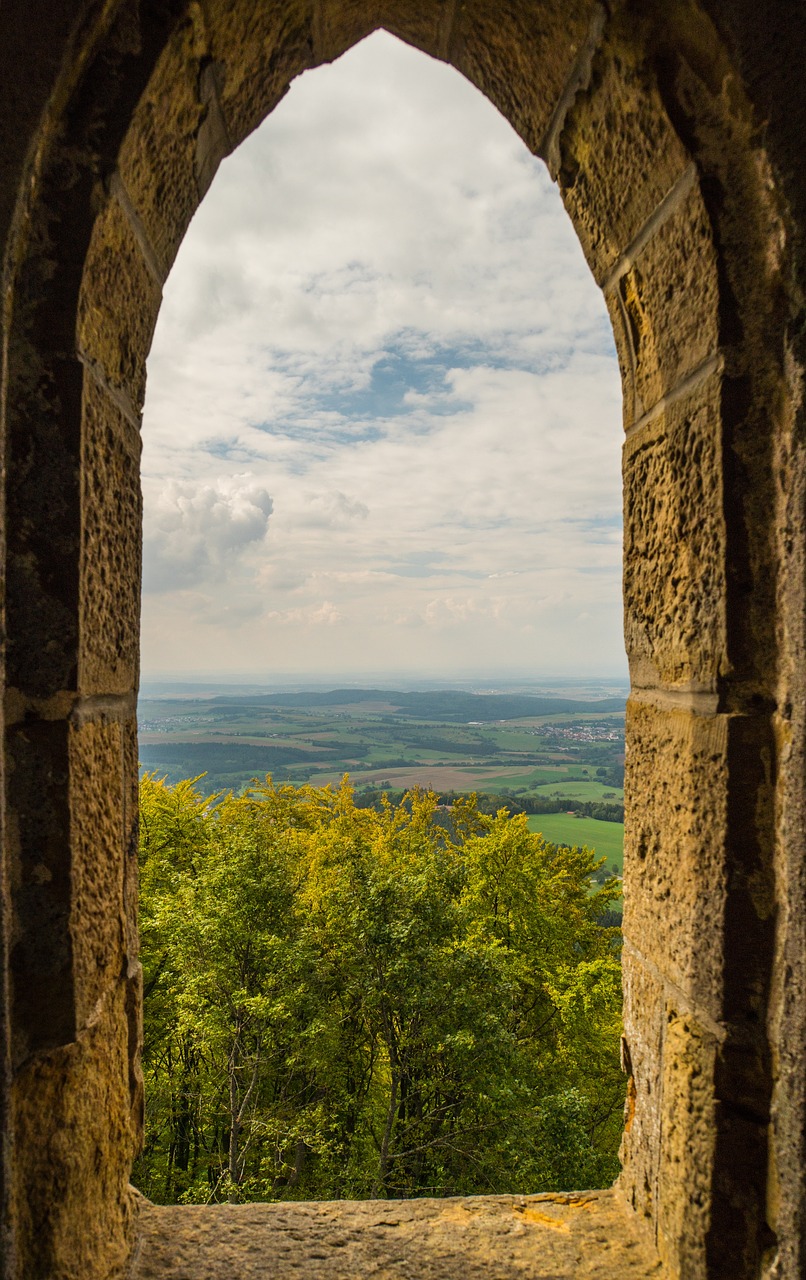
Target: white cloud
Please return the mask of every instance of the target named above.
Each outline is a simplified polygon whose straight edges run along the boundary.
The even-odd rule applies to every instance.
[[[353,521],[367,518],[370,509],[362,502],[348,496],[339,490],[331,491],[315,492],[304,495],[304,504],[297,517],[297,522],[313,529],[332,529],[345,527]]]
[[[305,608],[291,609],[283,611],[270,611],[267,615],[267,619],[271,622],[277,622],[283,625],[298,625],[318,627],[334,625],[342,620],[342,615],[331,601],[324,600],[319,603]]]
[[[417,668],[620,666],[623,654],[620,627],[620,390],[607,314],[548,174],[494,109],[458,74],[378,32],[337,62],[301,77],[265,124],[223,165],[186,238],[168,284],[149,366],[144,458],[147,527],[144,666],[175,669],[192,653],[194,665],[232,670]]]
[[[151,486],[144,550],[144,580],[146,592],[163,592],[221,578],[231,571],[244,549],[266,538],[273,502],[266,489],[249,484],[240,476],[215,483],[197,484],[186,481],[167,480],[160,486]]]

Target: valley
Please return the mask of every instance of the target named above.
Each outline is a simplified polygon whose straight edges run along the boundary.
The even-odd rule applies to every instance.
[[[453,689],[403,691],[380,688],[356,688],[271,691],[170,687],[153,689],[145,685],[138,708],[141,769],[171,782],[197,777],[202,792],[241,791],[253,781],[271,775],[276,783],[328,785],[348,774],[361,803],[372,803],[385,792],[395,795],[418,785],[441,794],[476,792],[529,812],[529,827],[555,843],[586,843],[607,859],[607,869],[621,868],[624,823],[612,820],[623,799],[624,695],[609,688],[556,688],[546,692],[477,692]],[[603,805],[609,821],[598,820],[589,811],[594,805]]]

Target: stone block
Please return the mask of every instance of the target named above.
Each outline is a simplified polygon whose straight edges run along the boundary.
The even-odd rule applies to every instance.
[[[635,340],[630,319],[623,299],[618,289],[605,292],[604,297],[612,329],[621,379],[622,399],[622,417],[625,430],[629,429],[637,419],[636,370]]]
[[[715,373],[687,396],[675,402],[627,440],[624,449],[625,524],[624,529],[624,595],[625,641],[634,688],[662,686],[711,691],[728,668],[725,610],[725,529],[722,497],[720,379]]]
[[[301,0],[291,0],[281,5],[251,4],[221,5],[207,2],[204,6],[205,37],[209,43],[209,53],[221,68],[219,83],[219,99],[232,146],[236,146],[261,123],[286,92],[291,80],[313,64],[314,37],[310,5]]]
[[[120,178],[163,273],[167,274],[199,200],[195,172],[196,137],[205,111],[199,92],[200,65],[207,52],[203,26],[191,17],[180,28],[161,55],[147,88],[138,104],[118,158]]]
[[[650,970],[639,954],[626,943],[623,951],[624,1037],[621,1063],[628,1077],[628,1084],[624,1131],[620,1154],[623,1166],[619,1184],[632,1207],[642,1217],[652,1219],[657,1195],[657,1172],[660,1155],[661,1105],[660,1078],[665,1009],[664,989],[661,981]]]
[[[693,187],[637,254],[629,269],[611,286],[619,292],[628,327],[632,351],[632,407],[625,397],[625,422],[627,427],[676,389],[679,384],[719,350],[720,299],[716,255],[712,229],[698,187]]]
[[[144,1126],[144,1086],[141,1062],[143,1038],[143,976],[139,956],[140,948],[138,922],[139,876],[139,823],[138,819],[139,761],[136,716],[120,721],[122,757],[122,838],[121,861],[123,884],[123,960],[126,976],[126,1011],[128,1034],[129,1081],[132,1124],[138,1138],[138,1150],[141,1144]]]
[[[139,440],[130,423],[104,388],[100,387],[89,372],[85,378],[82,485],[81,592],[79,655],[79,691],[83,694],[125,694],[136,688],[138,667],[142,508],[139,475]]]
[[[109,383],[129,398],[135,413],[140,413],[145,395],[146,361],[161,300],[161,290],[149,269],[131,224],[117,199],[110,198],[95,222],[83,274],[77,321],[77,342],[80,351],[98,365]]]
[[[452,7],[448,0],[359,0],[323,0],[319,7],[319,24],[316,33],[315,56],[319,59],[334,60],[372,31],[383,28],[407,43],[433,56],[443,56],[449,33],[448,28],[452,18]]]
[[[451,4],[449,0],[438,0],[437,4],[430,0],[406,0],[405,4],[394,0],[383,0],[380,6],[380,25],[386,30],[415,47],[433,56],[445,56],[450,33],[449,27],[458,7]]]
[[[560,161],[558,179],[563,199],[595,277],[600,285],[687,169],[689,157],[666,113],[650,66],[638,60],[636,47],[611,27],[606,42],[594,60],[589,87],[578,94],[569,112],[559,143]]]
[[[129,965],[129,972],[125,982],[125,1003],[129,1096],[129,1112],[134,1153],[139,1155],[143,1145],[145,1122],[145,1108],[144,1081],[142,1068],[143,1028],[143,967],[137,962]]]
[[[139,955],[138,909],[139,889],[139,828],[138,815],[139,793],[139,756],[136,717],[121,721],[122,773],[123,784],[122,807],[122,836],[125,948],[130,965],[137,962]]]
[[[777,1189],[770,1178],[770,1130],[768,1122],[727,1105],[719,1092],[719,1071],[717,1067],[717,1099],[715,1117],[717,1131],[713,1181],[710,1187],[710,1229],[706,1247],[710,1265],[708,1275],[719,1279],[758,1274],[757,1263],[760,1241],[768,1248],[775,1238],[770,1229],[779,1208],[775,1202]],[[702,1224],[709,1220],[702,1215]]]
[[[317,61],[333,61],[373,31],[384,26],[383,17],[390,17],[396,8],[404,11],[409,7],[405,4],[397,5],[379,0],[325,0],[319,5],[318,22],[314,39],[314,56]],[[443,5],[439,3],[431,6],[431,25],[436,30]]]
[[[700,716],[690,711],[661,709],[633,699],[628,703],[626,777],[624,920],[624,936],[688,1001],[690,1007],[702,1009],[705,1017],[718,1021],[722,1013],[725,907],[728,875],[727,852],[728,716]]]
[[[133,1236],[133,1200],[127,1188],[137,1137],[131,1118],[124,983],[120,981],[96,1009],[92,1022],[68,1045],[31,1057],[15,1077],[11,1101],[16,1150],[15,1179],[11,1192],[17,1228],[17,1247],[25,1262],[24,1275],[72,1280],[123,1275]]]
[[[70,768],[71,930],[77,1026],[84,1027],[91,1022],[95,1008],[127,970],[122,814],[123,802],[123,727],[119,722],[99,720],[70,725],[69,752]]]
[[[707,1267],[705,1250],[712,1209],[711,1201],[716,1131],[716,1115],[714,1099],[714,1066],[717,1049],[716,1039],[690,1015],[669,1004],[664,1035],[662,1077],[662,1136],[659,1172],[657,1218],[659,1252],[671,1276],[685,1278],[716,1274]]]
[[[8,964],[11,1007],[8,1018],[11,1061],[13,1069],[37,1053],[71,1042],[76,1034],[74,975],[71,927],[71,861],[69,807],[68,725],[63,718],[45,721],[29,717],[6,730],[6,795],[4,841],[10,915]]]
[[[169,1206],[143,1205],[140,1221],[140,1244],[130,1280],[290,1280],[354,1280],[366,1276],[396,1280],[525,1280],[661,1280],[660,1262],[648,1234],[629,1212],[618,1192],[610,1190],[517,1196],[502,1195],[374,1201],[284,1202],[268,1204]]]
[[[80,538],[79,499],[80,480],[79,431],[84,369],[78,358],[58,358],[36,351],[33,342],[16,337],[10,344],[6,374],[9,391],[4,410],[7,435],[4,446],[5,489],[4,600],[4,682],[35,698],[49,698],[75,685],[78,626],[78,563]]]
[[[532,152],[538,152],[544,144],[555,109],[561,98],[577,57],[585,43],[598,6],[591,0],[502,0],[492,5],[486,0],[467,0],[458,7],[450,60],[500,110]]]

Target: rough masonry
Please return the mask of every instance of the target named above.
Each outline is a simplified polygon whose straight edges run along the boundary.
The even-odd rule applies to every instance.
[[[220,162],[274,107],[297,74],[337,56],[380,25],[469,77],[550,167],[610,311],[623,378],[625,529],[624,606],[632,685],[628,722],[624,1063],[630,1078],[623,1151],[621,1236],[647,1230],[668,1277],[795,1280],[806,1272],[806,995],[804,414],[806,181],[806,9],[782,0],[72,0],[7,0],[0,11],[0,230],[4,247],[2,381],[4,624],[0,1001],[2,1072],[2,1274],[10,1280],[105,1280],[124,1275],[140,1240],[152,1277],[204,1272],[169,1269],[170,1239],[192,1231],[193,1212],[141,1210],[127,1179],[141,1135],[140,994],[136,917],[136,702],[140,571],[139,429],[147,355],[164,282],[181,239]],[[278,1215],[224,1214],[232,1275]],[[495,1220],[475,1248],[498,1275]]]

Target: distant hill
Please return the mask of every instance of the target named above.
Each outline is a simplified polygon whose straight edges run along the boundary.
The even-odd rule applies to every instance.
[[[610,698],[594,700],[578,700],[527,695],[475,694],[452,690],[419,692],[403,692],[385,689],[362,689],[348,688],[325,691],[312,691],[257,695],[249,697],[230,696],[210,699],[211,703],[237,705],[241,703],[288,708],[334,708],[365,703],[384,704],[394,708],[396,714],[418,719],[451,723],[490,722],[556,714],[582,714],[623,711],[625,706],[624,698]]]
[[[296,768],[308,763],[339,759],[337,753],[325,747],[313,752],[303,751],[290,746],[278,747],[236,743],[184,742],[168,742],[162,743],[140,744],[139,753],[142,767],[151,772],[156,772],[172,783],[206,774],[205,789],[214,789],[243,786],[251,777],[263,777],[271,773],[278,781],[288,777],[288,766],[293,763]]]

